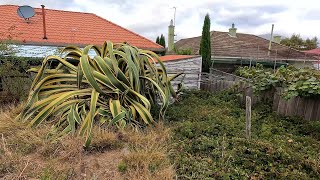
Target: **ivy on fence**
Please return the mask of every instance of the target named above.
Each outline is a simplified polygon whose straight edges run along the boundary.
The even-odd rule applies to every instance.
[[[280,87],[284,88],[283,97],[287,99],[298,96],[303,97],[320,97],[320,72],[316,70],[308,68],[303,68],[299,69],[292,66],[287,67],[281,66],[275,73],[273,70],[264,68],[262,65],[258,64],[257,66],[249,67],[239,67],[236,72],[237,75],[247,78],[252,84],[255,92],[259,92],[268,90],[272,88]]]

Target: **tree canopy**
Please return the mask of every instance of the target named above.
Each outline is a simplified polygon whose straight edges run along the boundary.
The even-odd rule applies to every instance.
[[[165,48],[166,48],[166,44],[164,35],[162,33],[161,36],[157,36],[156,41],[156,43],[164,47]]]
[[[165,49],[166,47],[165,37],[162,33],[161,36],[157,36],[156,41],[156,43],[164,47]],[[164,51],[160,53],[162,56],[165,55],[166,52]]]
[[[164,38],[163,34],[162,33],[159,40],[159,44],[165,48],[166,48],[165,36]]]
[[[304,40],[299,34],[293,34],[289,39],[288,37],[282,40],[281,41],[280,43],[287,46],[291,47],[298,50],[309,50],[314,49],[318,47],[318,41],[317,37],[314,37],[311,39],[308,38]]]

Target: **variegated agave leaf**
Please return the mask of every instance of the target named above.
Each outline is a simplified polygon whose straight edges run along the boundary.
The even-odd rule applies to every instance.
[[[105,42],[101,48],[93,45],[86,46],[82,51],[79,47],[70,46],[65,48],[62,52],[65,57],[49,56],[45,58],[41,67],[37,69],[31,69],[32,72],[38,72],[32,84],[28,100],[25,107],[18,117],[20,120],[30,122],[30,126],[36,126],[45,120],[49,120],[53,121],[55,129],[60,131],[61,135],[75,132],[78,127],[80,135],[86,136],[85,146],[90,145],[92,134],[92,128],[94,124],[101,124],[115,125],[122,128],[127,125],[136,126],[140,127],[148,124],[152,124],[155,121],[150,112],[151,107],[156,103],[157,97],[160,97],[162,107],[159,116],[162,119],[168,106],[170,96],[176,96],[176,92],[173,91],[170,81],[180,75],[169,77],[167,75],[165,66],[156,54],[150,51],[142,50],[127,44],[114,44],[110,42]],[[88,55],[92,49],[96,54],[93,58]],[[53,67],[48,64],[55,62],[57,66]]]

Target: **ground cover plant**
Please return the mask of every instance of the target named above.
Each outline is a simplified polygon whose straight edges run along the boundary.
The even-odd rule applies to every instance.
[[[252,140],[248,141],[245,137],[245,111],[237,101],[237,95],[226,92],[216,95],[206,92],[197,91],[185,93],[176,104],[169,108],[167,113],[169,121],[169,125],[173,131],[173,150],[171,154],[172,161],[175,165],[178,179],[292,179],[318,179],[320,176],[320,125],[319,121],[311,122],[306,122],[297,118],[288,118],[278,116],[271,112],[271,107],[265,104],[254,107],[252,114]]]

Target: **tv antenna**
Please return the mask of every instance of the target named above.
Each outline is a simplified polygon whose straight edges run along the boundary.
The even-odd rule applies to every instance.
[[[24,20],[29,20],[29,18],[33,17],[35,15],[35,11],[34,10],[31,6],[23,5],[25,6],[20,6],[17,10],[17,15],[18,13],[19,17],[26,19]]]
[[[174,11],[174,21],[173,25],[175,26],[176,20],[175,21],[176,15],[176,7],[173,7]]]

